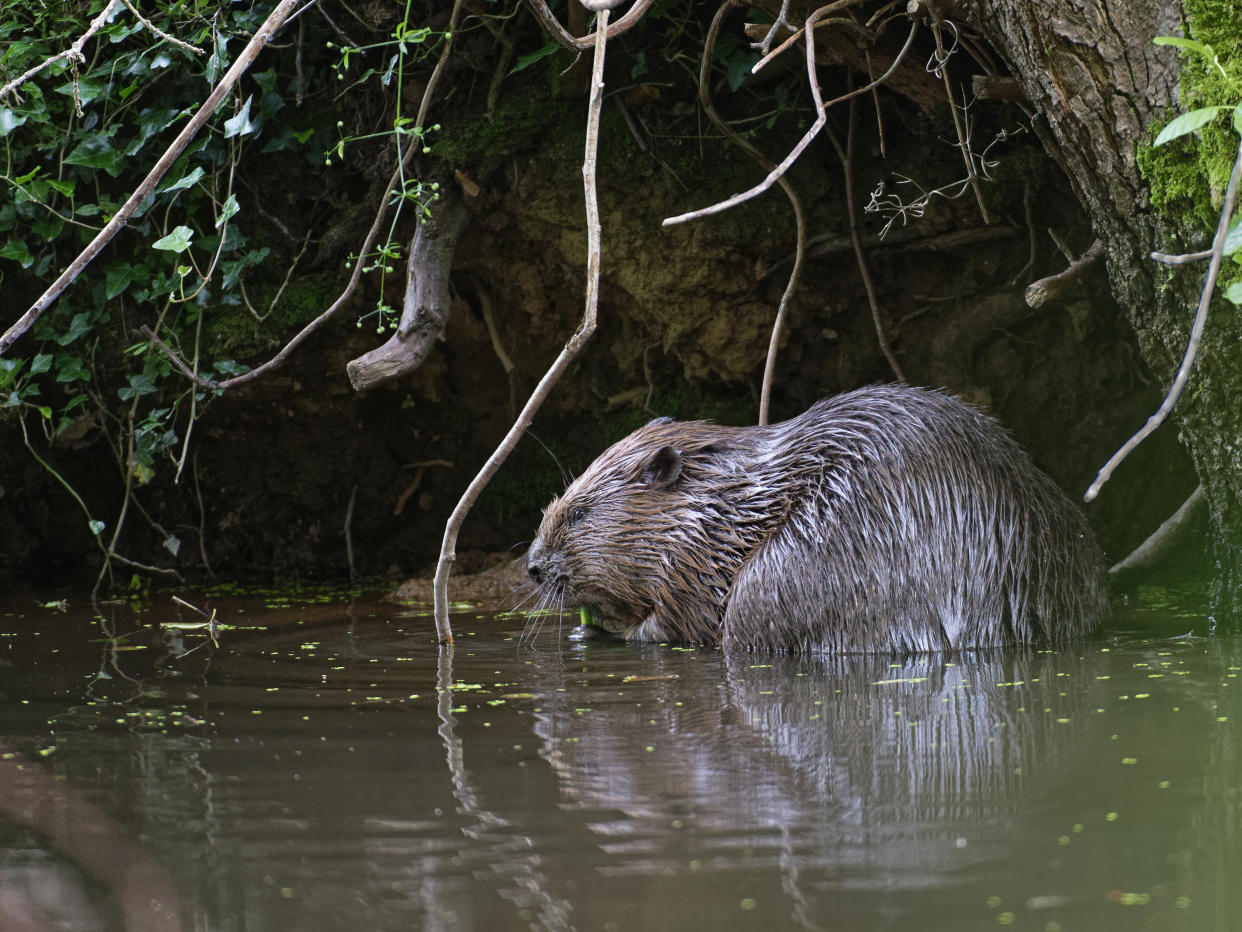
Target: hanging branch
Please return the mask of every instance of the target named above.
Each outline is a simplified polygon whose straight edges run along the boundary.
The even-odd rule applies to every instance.
[[[448,519],[433,584],[435,619],[438,638],[441,645],[451,647],[453,640],[448,614],[448,579],[460,527],[480,493],[514,448],[553,386],[596,330],[601,256],[600,225],[595,177],[609,10],[621,0],[581,0],[583,6],[598,13],[588,112],[583,173],[586,211],[587,253],[587,277],[586,300],[583,320],[539,383],[502,442],[473,480]]]
[[[18,340],[54,302],[124,226],[146,199],[151,196],[159,182],[191,141],[214,114],[217,108],[298,4],[300,0],[282,0],[254,34],[231,67],[132,195],[88,245],[20,319],[0,337],[0,357]]]
[[[759,184],[724,201],[711,206],[666,219],[661,224],[666,227],[722,212],[756,196],[769,189],[789,168],[809,145],[825,124],[827,108],[847,99],[869,91],[884,82],[896,71],[912,45],[919,26],[918,20],[913,20],[907,40],[887,71],[879,79],[824,103],[814,76],[814,53],[813,30],[816,19],[822,11],[816,11],[806,22],[803,29],[807,46],[807,67],[818,116],[808,131],[784,160]]]
[[[596,40],[594,35],[577,38],[567,31],[549,10],[545,0],[527,0],[527,5],[548,34],[556,41],[569,50],[577,52],[592,48],[595,44]],[[630,10],[607,28],[606,39],[613,39],[627,31],[639,22],[655,0],[638,0]],[[582,5],[589,10],[595,10],[600,4],[600,0],[582,0]],[[608,9],[618,6],[622,0],[615,0]]]
[[[902,382],[907,381],[904,373],[892,351],[884,325],[880,306],[858,228],[854,195],[853,148],[856,108],[854,98],[849,105],[846,143],[843,147],[830,127],[827,135],[842,163],[844,189],[850,236],[857,264],[867,297],[879,347],[897,379]]]
[[[781,176],[778,181],[789,200],[794,216],[796,231],[796,243],[793,267],[779,305],[770,336],[762,384],[757,424],[765,427],[769,421],[770,396],[776,358],[788,305],[798,285],[805,252],[805,221],[800,199],[789,180]],[[699,98],[704,111],[714,125],[718,127],[731,142],[743,150],[769,172],[774,168],[774,163],[756,147],[736,133],[729,124],[720,117],[710,96],[710,67],[720,26],[725,15],[733,8],[741,5],[740,0],[729,0],[718,9],[709,29],[704,45],[699,80]]]
[[[1216,281],[1223,258],[1225,243],[1237,200],[1239,181],[1242,176],[1242,142],[1240,142],[1227,187],[1217,229],[1212,246],[1209,266],[1183,360],[1170,389],[1159,409],[1148,420],[1141,429],[1125,442],[1101,469],[1083,497],[1088,502],[1095,499],[1118,465],[1145,439],[1165,421],[1178,399],[1187,381],[1198,351]]]

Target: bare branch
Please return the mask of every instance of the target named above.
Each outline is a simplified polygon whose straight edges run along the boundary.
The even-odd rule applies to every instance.
[[[1170,254],[1154,251],[1149,254],[1150,258],[1161,263],[1171,265],[1181,265],[1212,258],[1212,249],[1186,254]]]
[[[436,627],[440,645],[452,646],[453,638],[448,613],[448,580],[459,530],[477,497],[514,448],[553,386],[596,330],[601,257],[601,234],[595,176],[603,89],[603,73],[607,39],[609,10],[606,6],[598,11],[583,168],[587,241],[587,280],[585,309],[582,322],[537,386],[502,442],[470,484],[448,520],[433,584]]]
[[[1025,301],[1030,308],[1038,308],[1051,300],[1055,300],[1071,289],[1076,288],[1082,276],[1092,264],[1103,255],[1103,243],[1097,238],[1084,254],[1062,271],[1034,282],[1027,287],[1025,293]]]
[[[843,147],[830,127],[828,136],[842,163],[844,189],[851,241],[860,275],[866,292],[879,347],[896,378],[901,381],[906,381],[905,374],[892,351],[883,320],[883,315],[858,229],[856,206],[854,196],[853,147],[855,120],[855,99],[850,100],[846,143]]]
[[[139,22],[148,30],[163,40],[194,55],[200,55],[205,54],[205,50],[183,41],[161,30],[143,16],[130,0],[123,0],[125,5]]]
[[[789,180],[781,176],[778,181],[789,200],[794,215],[796,240],[793,268],[782,296],[772,328],[765,364],[758,415],[758,425],[767,425],[769,421],[770,397],[776,358],[789,302],[797,287],[805,255],[805,221],[800,199]],[[739,147],[770,172],[775,164],[755,146],[740,136],[719,115],[710,96],[710,70],[719,29],[725,15],[734,7],[741,5],[740,0],[729,0],[718,8],[704,43],[699,80],[699,98],[705,113],[733,144]]]
[[[122,0],[111,0],[95,19],[91,21],[87,29],[69,48],[33,67],[0,88],[0,100],[13,93],[24,83],[44,69],[56,62],[65,59],[80,63],[85,61],[82,49],[87,41],[104,26]],[[1,356],[4,350],[0,350]]]
[[[353,389],[362,391],[419,367],[433,347],[443,336],[451,305],[449,276],[458,240],[469,215],[461,200],[449,186],[442,186],[443,194],[430,218],[421,219],[409,248],[406,289],[400,323],[396,332],[382,345],[349,362],[346,367]]]
[[[812,126],[785,159],[758,185],[715,205],[666,219],[661,224],[666,227],[722,212],[756,196],[769,189],[789,168],[809,145],[825,124],[827,108],[859,94],[865,93],[886,80],[898,67],[911,47],[919,25],[915,19],[905,43],[890,67],[881,77],[870,83],[824,103],[813,75],[814,69],[813,32],[815,20],[813,15],[804,26],[808,47],[808,71],[811,75],[811,89],[814,96],[818,115]]]
[[[1145,439],[1165,421],[1178,399],[1188,379],[1198,351],[1217,277],[1223,260],[1224,246],[1237,202],[1239,182],[1242,177],[1242,142],[1240,142],[1229,180],[1211,253],[1211,258],[1184,357],[1169,392],[1158,410],[1107,462],[1083,496],[1085,501],[1092,501],[1120,463]]]
[[[527,0],[528,6],[550,37],[569,50],[577,52],[592,48],[596,42],[594,33],[577,39],[566,30],[549,10],[544,0]],[[628,12],[607,28],[606,38],[612,39],[631,29],[644,15],[655,0],[637,0]]]

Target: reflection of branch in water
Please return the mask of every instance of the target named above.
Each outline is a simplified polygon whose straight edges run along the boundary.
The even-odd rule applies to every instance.
[[[548,880],[539,866],[540,857],[531,838],[510,830],[509,822],[484,807],[465,767],[463,741],[455,735],[456,721],[453,709],[453,647],[440,648],[437,675],[437,711],[440,722],[438,733],[443,741],[453,794],[459,805],[459,812],[475,819],[477,824],[461,828],[464,835],[481,844],[461,852],[462,862],[481,861],[497,876],[507,876],[513,883],[512,889],[498,888],[498,894],[532,913],[532,922],[537,928],[557,930],[574,928],[571,903],[548,892]]]

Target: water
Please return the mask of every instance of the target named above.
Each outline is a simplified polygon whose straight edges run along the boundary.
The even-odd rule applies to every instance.
[[[23,910],[58,929],[179,928],[207,930],[660,929],[1236,929],[1242,921],[1241,637],[1212,632],[1202,611],[1159,604],[1159,591],[1119,614],[1097,640],[1070,651],[908,659],[725,656],[719,651],[556,641],[550,629],[534,649],[517,645],[521,620],[458,614],[452,663],[439,655],[427,611],[362,599],[273,603],[178,593],[228,624],[212,646],[198,615],[161,594],[135,605],[40,607],[32,596],[10,594],[0,630],[0,928]],[[163,917],[151,902],[174,904]]]

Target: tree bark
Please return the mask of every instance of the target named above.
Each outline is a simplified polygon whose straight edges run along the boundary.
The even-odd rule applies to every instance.
[[[1034,125],[1050,155],[1062,166],[1104,247],[1112,289],[1137,334],[1146,363],[1167,386],[1182,359],[1204,270],[1202,263],[1169,269],[1150,260],[1150,251],[1182,252],[1202,248],[1211,232],[1179,230],[1152,208],[1149,187],[1139,172],[1137,152],[1175,111],[1178,65],[1174,50],[1153,45],[1154,36],[1183,34],[1182,9],[1176,0],[967,0],[962,5],[969,20],[1006,60],[1036,112]],[[1242,478],[1237,448],[1242,426],[1241,384],[1235,353],[1241,336],[1237,313],[1217,299],[1188,391],[1175,410],[1181,437],[1194,462],[1209,501],[1218,572],[1218,609],[1236,613],[1242,604]]]
[[[469,215],[460,198],[445,184],[430,217],[420,220],[409,249],[406,291],[398,329],[384,344],[347,363],[347,372],[354,390],[363,391],[416,369],[423,363],[431,349],[443,337],[451,305],[450,274],[458,240]]]

